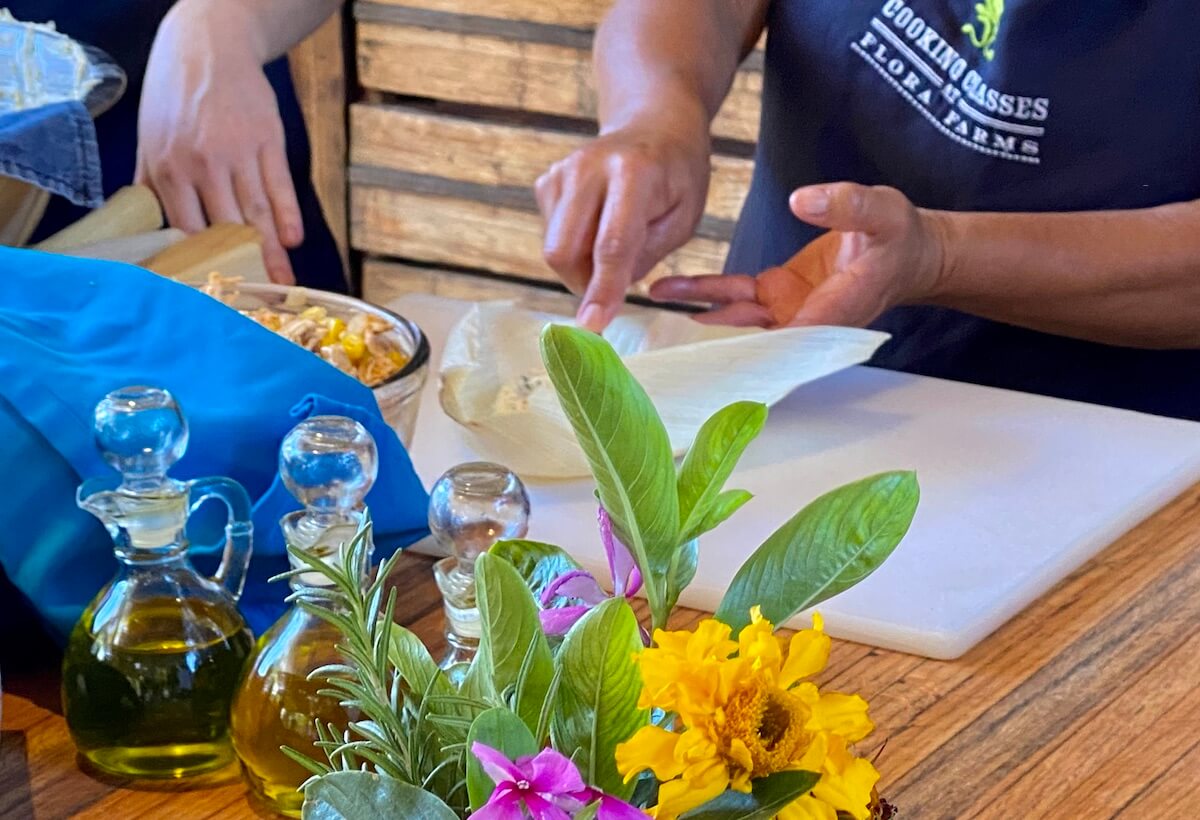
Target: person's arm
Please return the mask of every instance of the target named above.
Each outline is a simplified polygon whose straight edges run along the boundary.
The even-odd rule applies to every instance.
[[[288,165],[284,135],[275,95],[263,72],[263,65],[282,55],[310,33],[341,5],[333,0],[179,0],[159,28],[147,65],[139,115],[138,180],[157,192],[171,225],[193,233],[217,222],[249,223],[263,235],[264,261],[273,280],[287,283],[294,279],[285,248],[298,246],[303,240],[302,219]]]
[[[537,182],[537,199],[546,223],[545,258],[573,291],[584,294],[578,319],[593,331],[603,329],[618,312],[630,285],[691,236],[703,212],[710,170],[710,123],[729,89],[741,58],[762,32],[767,0],[618,0],[596,34],[595,61],[599,95],[600,135],[595,141],[555,165]]]
[[[1200,347],[1200,202],[1187,202],[1140,210],[1069,213],[969,213],[917,209],[897,190],[840,183],[798,189],[791,197],[792,213],[808,223],[831,229],[782,266],[751,276],[672,278],[656,283],[651,294],[659,299],[712,302],[716,308],[701,317],[706,322],[767,326],[831,324],[863,326],[896,305],[929,304],[948,307],[1031,329],[1109,344],[1154,348]]]

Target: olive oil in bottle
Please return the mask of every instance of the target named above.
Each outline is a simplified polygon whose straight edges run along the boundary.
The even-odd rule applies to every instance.
[[[322,666],[348,663],[335,648],[343,638],[329,623],[295,605],[261,638],[233,702],[231,733],[247,781],[255,797],[276,812],[300,818],[304,795],[299,789],[310,773],[280,751],[285,746],[316,760],[326,761],[325,752],[317,748],[316,721],[341,731],[359,716],[344,709],[336,698],[317,691],[330,688],[324,679],[307,677]],[[302,422],[285,437],[280,450],[280,474],[286,487],[306,508],[282,517],[280,524],[286,544],[335,567],[342,559],[341,545],[356,536],[365,497],[376,478],[378,468],[376,444],[363,426],[348,418],[321,415]],[[294,599],[318,607],[336,606],[323,593],[331,581],[312,569],[289,576]],[[354,576],[365,580],[371,556],[368,549],[365,565],[354,568]],[[294,569],[306,566],[290,556]]]
[[[259,639],[258,654],[248,668],[234,701],[231,719],[235,749],[242,762],[245,778],[256,797],[278,812],[299,818],[304,798],[298,788],[311,774],[280,751],[285,746],[316,760],[325,760],[325,753],[315,745],[318,739],[315,722],[344,729],[350,721],[359,719],[358,712],[345,710],[334,697],[317,693],[329,687],[324,679],[307,679],[310,672],[328,664],[346,662],[333,648],[340,639],[335,629],[296,606]]]
[[[119,639],[111,643],[88,629],[95,616],[89,611],[73,631],[65,655],[63,671],[63,701],[71,734],[81,754],[97,767],[109,773],[140,778],[182,777],[223,768],[235,759],[228,734],[230,699],[252,648],[252,637],[244,624],[212,605],[161,598],[140,602],[136,611],[121,627]],[[209,635],[195,643],[184,639],[184,622],[204,624]]]
[[[90,479],[79,488],[77,504],[101,520],[113,538],[118,573],[85,610],[70,636],[63,663],[62,700],[67,727],[81,754],[96,768],[116,776],[140,778],[181,778],[220,769],[234,759],[228,731],[230,703],[254,641],[235,605],[242,588],[251,548],[250,500],[244,489],[231,479],[216,477],[184,482],[169,478],[166,470],[185,453],[189,433],[182,412],[167,390],[132,386],[109,394],[95,409],[95,439],[106,460],[121,475]],[[190,511],[210,499],[220,500],[227,510],[225,553],[215,578],[202,577],[190,564],[184,531]]]

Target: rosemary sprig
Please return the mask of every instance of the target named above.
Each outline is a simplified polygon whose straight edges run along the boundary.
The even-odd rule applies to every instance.
[[[336,648],[344,660],[312,671],[310,678],[323,678],[329,687],[320,693],[337,698],[344,707],[361,715],[344,727],[317,725],[320,747],[327,759],[320,762],[286,747],[283,752],[317,777],[339,770],[368,769],[421,788],[434,789],[452,808],[465,810],[467,804],[465,726],[487,705],[459,695],[425,652],[425,664],[393,649],[393,636],[406,631],[394,623],[396,590],[385,587],[401,556],[398,552],[380,566],[373,579],[365,583],[372,529],[370,515],[365,511],[355,536],[340,548],[338,562],[327,562],[299,548],[288,546],[297,568],[277,577],[284,580],[300,574],[317,573],[330,583],[326,587],[308,587],[289,596],[288,601],[331,624],[341,636]]]

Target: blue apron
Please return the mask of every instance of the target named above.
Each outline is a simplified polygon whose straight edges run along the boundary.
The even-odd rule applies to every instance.
[[[769,9],[761,135],[752,186],[735,236],[727,270],[749,273],[784,262],[820,232],[791,216],[786,197],[797,187],[829,180],[898,187],[919,207],[967,211],[1038,212],[1140,208],[1200,198],[1200,44],[1195,37],[1196,5],[1182,0],[1110,0],[774,0]],[[894,335],[872,362],[888,368],[1194,419],[1200,418],[1200,351],[1140,351],[1052,336],[943,309],[912,306],[887,313],[875,326]]]
[[[145,70],[155,32],[175,0],[10,0],[4,4],[18,20],[39,22],[54,21],[58,28],[79,41],[105,50],[126,72],[130,83],[121,101],[96,121],[102,172],[102,185],[105,197],[133,181],[136,165],[137,117]],[[289,164],[301,210],[305,235],[304,245],[290,252],[291,261],[300,284],[345,293],[346,287],[340,256],[324,217],[311,178],[308,136],[285,58],[266,66],[266,75],[275,90],[286,137]],[[76,221],[86,212],[62,198],[54,197],[33,238],[35,242]]]

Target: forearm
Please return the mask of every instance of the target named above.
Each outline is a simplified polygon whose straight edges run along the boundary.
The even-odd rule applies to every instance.
[[[728,92],[740,60],[762,32],[767,0],[618,0],[596,34],[595,63],[599,94],[599,111],[602,133],[645,120],[670,120],[691,129],[702,126],[706,139],[708,126]]]
[[[928,301],[997,320],[1052,333],[1119,345],[1156,348],[1200,347],[1200,201],[1132,211],[1043,214],[1011,214],[927,212],[944,249],[941,272]]]
[[[263,65],[283,55],[309,35],[343,4],[339,0],[179,0],[165,19],[159,34],[202,41],[207,38],[217,38],[226,44],[237,43],[244,46],[257,64]]]

